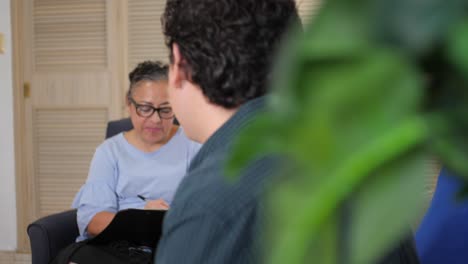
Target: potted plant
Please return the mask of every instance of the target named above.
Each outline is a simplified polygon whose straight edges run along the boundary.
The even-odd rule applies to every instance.
[[[236,170],[259,155],[274,153],[282,155],[289,161],[267,194],[268,214],[273,222],[266,230],[268,245],[267,263],[373,263],[397,241],[403,237],[424,208],[424,190],[427,174],[427,160],[429,155],[436,155],[443,163],[461,176],[468,177],[468,142],[464,128],[468,126],[468,0],[360,0],[354,1],[328,0],[301,33],[292,33],[278,59],[268,111],[258,116],[256,121],[241,134],[232,154],[228,170]]]

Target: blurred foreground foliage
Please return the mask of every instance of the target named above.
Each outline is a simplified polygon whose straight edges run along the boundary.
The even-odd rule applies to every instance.
[[[289,163],[268,193],[268,217],[273,220],[266,233],[267,263],[373,263],[405,235],[423,208],[424,188],[428,173],[427,164],[428,155],[435,155],[451,170],[468,180],[468,52],[468,0],[327,0],[305,31],[291,35],[278,60],[268,110],[240,135],[227,169],[231,174],[259,156],[274,153],[283,155]]]

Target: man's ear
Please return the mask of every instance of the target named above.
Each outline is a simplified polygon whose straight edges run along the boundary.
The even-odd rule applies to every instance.
[[[172,67],[171,72],[172,83],[174,83],[176,87],[174,88],[178,88],[182,86],[182,82],[186,80],[186,74],[183,64],[184,66],[184,60],[180,52],[179,46],[175,43],[172,43],[172,48],[173,62],[171,66]]]

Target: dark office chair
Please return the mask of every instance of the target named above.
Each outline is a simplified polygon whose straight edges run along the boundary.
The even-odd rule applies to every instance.
[[[27,232],[30,239],[32,259],[32,264],[48,264],[58,253],[62,249],[74,242],[79,233],[76,221],[76,210],[75,209],[47,216],[37,220],[29,225],[27,229]],[[133,128],[130,118],[126,118],[120,120],[108,122],[106,133],[106,138],[111,137],[123,131],[127,131]]]

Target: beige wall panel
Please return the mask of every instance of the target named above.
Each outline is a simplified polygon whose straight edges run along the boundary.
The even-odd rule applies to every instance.
[[[33,12],[34,50],[34,59],[36,71],[76,69],[101,69],[107,67],[106,24],[106,0],[82,0],[76,1],[72,0],[62,1],[40,0],[35,0]]]
[[[168,62],[168,50],[165,44],[160,19],[165,7],[165,0],[128,0],[128,68],[130,72],[139,62],[150,59],[153,60],[160,60],[164,62]]]
[[[47,108],[35,108],[34,113],[34,130],[35,144],[34,153],[36,168],[36,185],[39,204],[38,217],[69,209],[74,196],[86,179],[90,162],[96,148],[104,139],[107,117],[107,108]]]
[[[107,105],[111,103],[111,89],[112,89],[107,72],[97,72],[93,73],[89,72],[65,72],[61,73],[51,72],[49,73],[38,73],[34,75],[31,88],[33,103],[36,106],[52,105],[50,106],[63,105]]]

